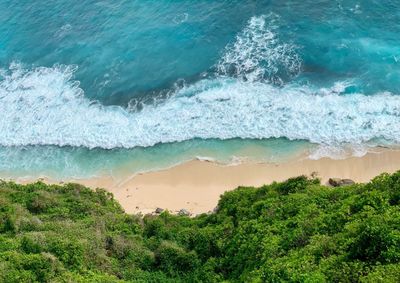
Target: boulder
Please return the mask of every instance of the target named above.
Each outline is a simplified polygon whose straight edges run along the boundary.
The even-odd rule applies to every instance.
[[[328,182],[331,186],[336,187],[340,186],[341,182],[342,179],[338,178],[330,178]]]
[[[336,187],[351,185],[355,184],[355,182],[353,180],[349,179],[334,178],[330,178],[328,182],[331,186]]]
[[[356,183],[352,180],[350,179],[342,179],[342,186],[348,185],[352,185]]]
[[[156,214],[160,214],[165,210],[163,209],[158,207],[159,208],[156,208],[155,212]]]
[[[190,212],[189,211],[185,209],[181,209],[180,211],[179,209],[178,215],[181,216],[190,216]]]

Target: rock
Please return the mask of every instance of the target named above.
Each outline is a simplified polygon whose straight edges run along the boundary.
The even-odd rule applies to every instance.
[[[217,213],[219,211],[219,207],[217,206],[213,209],[213,213]]]
[[[342,179],[342,186],[348,185],[352,185],[356,183],[352,180],[350,179]]]
[[[156,214],[160,214],[165,210],[161,208],[160,208],[156,208],[155,212]]]
[[[331,186],[336,187],[340,186],[341,182],[342,179],[338,178],[330,178],[328,182]]]
[[[345,186],[352,185],[356,183],[353,180],[349,179],[332,178],[331,178],[330,177],[329,181],[328,181],[330,185],[334,187]]]
[[[189,211],[185,209],[181,209],[180,211],[179,209],[178,215],[181,216],[190,216],[190,212]]]

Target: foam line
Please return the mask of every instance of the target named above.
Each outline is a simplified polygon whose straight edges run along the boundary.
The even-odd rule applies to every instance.
[[[0,111],[1,115],[0,130],[0,146],[38,145],[81,146],[91,148],[97,147],[104,148],[150,146],[159,143],[182,141],[194,138],[213,138],[226,139],[238,137],[259,139],[285,137],[292,140],[302,139],[321,144],[353,143],[357,144],[380,138],[396,143],[400,142],[400,96],[387,93],[382,93],[370,96],[359,94],[344,95],[339,92],[337,83],[330,92],[328,88],[320,90],[302,86],[290,85],[278,87],[259,82],[245,82],[235,79],[226,79],[204,80],[180,90],[161,104],[145,106],[140,112],[129,112],[121,107],[100,105],[85,98],[78,84],[72,80],[73,69],[67,67],[39,68],[30,71],[14,65],[11,74],[6,75],[0,83]]]

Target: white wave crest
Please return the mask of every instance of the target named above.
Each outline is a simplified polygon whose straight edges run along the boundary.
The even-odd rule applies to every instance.
[[[227,46],[224,54],[217,65],[217,70],[220,76],[233,76],[246,81],[262,81],[282,85],[284,80],[288,79],[298,74],[301,68],[301,58],[297,55],[295,45],[281,42],[277,34],[278,24],[279,18],[273,13],[267,16],[252,17],[242,32],[238,34],[234,43]]]
[[[328,158],[340,160],[341,159],[345,159],[351,157],[361,157],[365,155],[369,152],[374,151],[375,148],[372,144],[371,146],[362,144],[344,144],[340,145],[320,145],[309,153],[308,157],[311,159],[316,160],[323,158]]]
[[[203,80],[193,85],[183,88],[163,102],[156,105],[147,105],[139,112],[129,112],[118,106],[104,106],[90,101],[84,97],[78,83],[73,80],[73,68],[69,67],[38,68],[33,70],[25,70],[20,66],[12,66],[11,70],[0,72],[0,146],[40,145],[77,146],[106,148],[148,146],[158,143],[181,141],[197,138],[213,138],[226,139],[239,137],[256,139],[285,137],[292,140],[304,139],[318,144],[333,145],[344,143],[360,144],[379,138],[396,143],[400,143],[400,96],[387,93],[383,93],[370,96],[359,94],[343,95],[333,91],[327,95],[327,89],[320,90],[302,86],[290,85],[278,87],[258,82],[244,82],[240,80],[228,79]]]

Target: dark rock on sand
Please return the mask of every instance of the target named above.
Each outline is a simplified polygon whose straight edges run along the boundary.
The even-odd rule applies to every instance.
[[[355,182],[353,180],[349,179],[334,178],[330,178],[328,182],[331,186],[336,187],[351,185],[355,184]]]
[[[156,208],[155,212],[156,214],[160,214],[165,210],[161,208],[160,208]]]
[[[352,180],[350,179],[349,179],[342,179],[342,185],[352,185],[356,183]]]
[[[181,216],[190,216],[190,212],[189,211],[185,209],[181,209],[180,211],[179,209],[178,215]]]

